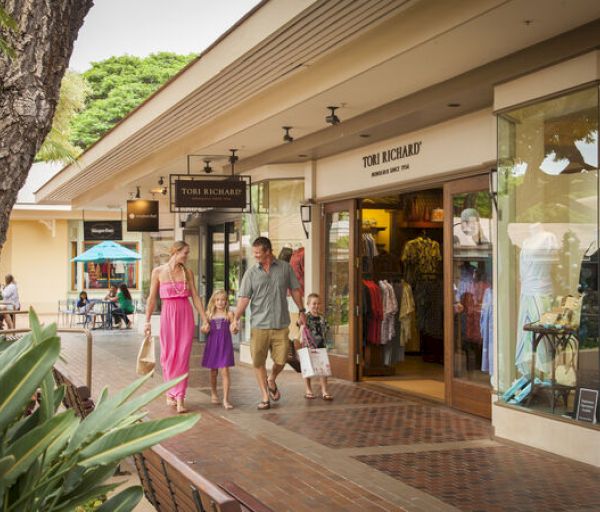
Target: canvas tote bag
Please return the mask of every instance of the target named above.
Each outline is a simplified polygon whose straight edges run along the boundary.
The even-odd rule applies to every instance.
[[[154,345],[154,338],[149,331],[145,336],[140,348],[137,356],[136,371],[139,376],[146,375],[154,370],[156,363]]]

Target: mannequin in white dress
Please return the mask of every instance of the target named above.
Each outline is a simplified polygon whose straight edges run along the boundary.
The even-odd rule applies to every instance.
[[[531,378],[532,333],[523,331],[523,325],[537,321],[541,318],[542,314],[551,308],[553,300],[553,283],[552,279],[553,267],[558,261],[558,251],[560,246],[557,237],[552,233],[545,230],[542,224],[536,223],[529,227],[530,234],[523,242],[520,255],[520,294],[516,356],[515,363],[519,372],[523,376]],[[536,358],[536,367],[547,374],[550,368],[549,352],[543,341],[537,349]]]

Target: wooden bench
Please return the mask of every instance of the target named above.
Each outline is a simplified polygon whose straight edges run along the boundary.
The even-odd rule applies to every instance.
[[[79,382],[67,373],[69,372],[61,365],[58,362],[53,369],[54,378],[57,385],[65,385],[65,395],[63,399],[63,404],[66,408],[73,409],[78,417],[83,419],[87,416],[94,410],[95,404],[91,397],[90,389],[85,385]]]
[[[270,508],[258,501],[232,482],[228,482],[223,485],[224,489],[230,488],[232,492],[227,492],[189,468],[184,462],[160,445],[156,445],[152,448],[134,456],[135,463],[146,497],[158,512],[170,511],[189,512],[273,512]]]

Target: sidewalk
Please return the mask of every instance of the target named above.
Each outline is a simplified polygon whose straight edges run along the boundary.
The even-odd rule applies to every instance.
[[[600,470],[531,449],[492,440],[490,423],[424,400],[375,387],[332,379],[333,402],[304,399],[301,378],[293,372],[284,372],[278,381],[283,397],[267,412],[255,410],[259,397],[252,370],[238,365],[232,372],[232,399],[235,409],[228,411],[210,403],[209,372],[199,367],[202,345],[194,343],[187,406],[203,416],[193,429],[163,444],[194,469],[215,483],[230,479],[276,511],[403,511],[416,512],[455,511],[600,511]],[[142,335],[131,331],[94,331],[93,396],[107,384],[113,393],[135,378],[135,358]],[[82,337],[70,334],[63,336],[63,350],[72,373],[84,378],[85,347]],[[157,399],[149,408],[151,416],[162,416],[175,413]]]

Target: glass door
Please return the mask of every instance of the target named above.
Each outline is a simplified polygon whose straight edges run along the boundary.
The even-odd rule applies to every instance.
[[[450,406],[487,418],[491,417],[491,377],[494,370],[493,327],[493,237],[493,209],[489,189],[488,175],[446,183],[444,204],[445,218],[445,335],[446,401]]]
[[[323,276],[321,294],[324,301],[325,315],[330,328],[328,343],[330,349],[329,353],[333,376],[349,380],[357,380],[357,368],[356,331],[358,306],[356,301],[357,269],[355,264],[356,258],[356,206],[353,200],[324,205],[321,235],[322,259],[321,267]]]

